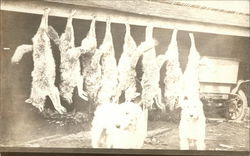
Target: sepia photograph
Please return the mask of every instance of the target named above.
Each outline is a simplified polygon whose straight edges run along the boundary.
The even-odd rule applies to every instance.
[[[97,153],[102,154],[113,153],[174,155],[181,154],[185,155],[212,154],[249,155],[250,149],[250,22],[249,0],[96,0],[1,0],[0,21],[0,156],[1,152],[84,153]]]

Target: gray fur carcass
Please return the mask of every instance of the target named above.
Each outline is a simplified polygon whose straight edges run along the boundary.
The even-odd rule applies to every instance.
[[[39,27],[37,32],[32,39],[34,45],[22,45],[17,48],[13,56],[11,61],[14,63],[19,62],[24,54],[33,50],[33,54],[34,68],[31,74],[32,76],[32,86],[30,96],[26,101],[28,103],[32,103],[32,105],[36,107],[41,111],[43,111],[46,98],[46,96],[49,96],[55,108],[61,114],[67,111],[63,106],[61,106],[58,88],[55,85],[55,62],[52,53],[51,45],[50,40],[47,33],[48,31],[48,16],[50,9],[46,8]]]

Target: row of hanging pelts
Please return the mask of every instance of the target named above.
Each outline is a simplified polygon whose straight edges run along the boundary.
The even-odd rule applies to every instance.
[[[68,18],[64,33],[59,36],[55,29],[48,25],[48,16],[50,9],[45,9],[39,28],[32,40],[33,45],[22,45],[18,46],[13,56],[11,61],[15,63],[19,62],[24,54],[33,51],[34,68],[32,72],[32,86],[30,96],[25,102],[30,103],[43,112],[46,96],[49,96],[56,110],[60,113],[63,113],[67,110],[61,105],[59,95],[69,103],[73,103],[72,98],[74,88],[77,87],[79,97],[85,100],[91,101],[96,105],[104,103],[118,102],[120,96],[123,91],[125,92],[125,101],[131,101],[141,95],[141,104],[146,108],[151,108],[154,102],[161,109],[165,109],[166,106],[172,110],[178,107],[178,98],[181,91],[184,95],[183,87],[187,90],[197,90],[198,84],[198,78],[194,78],[197,74],[189,76],[195,72],[196,66],[193,59],[199,60],[199,54],[195,48],[193,35],[190,34],[192,45],[186,70],[183,75],[180,68],[177,43],[176,38],[177,30],[173,30],[172,38],[165,55],[156,56],[155,47],[157,43],[153,38],[153,27],[148,26],[146,29],[146,39],[138,47],[130,33],[130,25],[126,23],[126,30],[123,47],[123,52],[117,64],[114,55],[115,54],[110,26],[110,19],[107,19],[105,36],[101,45],[97,47],[95,27],[95,17],[93,17],[88,34],[82,41],[80,47],[75,47],[74,38],[74,31],[72,21],[75,11],[73,10]],[[50,39],[59,47],[61,60],[60,65],[60,73],[61,81],[58,89],[54,84],[55,80],[55,62],[52,53]],[[141,82],[142,92],[138,93],[136,90],[136,74],[135,67],[141,55],[143,58],[142,62],[143,70],[143,74]],[[159,86],[160,74],[160,69],[166,60],[166,73],[164,81],[165,85],[165,94],[163,99],[161,96],[161,90]],[[82,64],[82,72],[79,65]],[[194,85],[189,84],[193,80]],[[80,61],[78,60],[82,56]]]

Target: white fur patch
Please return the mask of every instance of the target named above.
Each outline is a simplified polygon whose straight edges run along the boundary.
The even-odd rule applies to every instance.
[[[143,145],[144,137],[140,133],[141,129],[140,130],[142,119],[143,115],[142,110],[139,105],[129,102],[121,104],[111,104],[113,103],[99,105],[96,110],[94,118],[92,122],[91,136],[92,140],[92,147],[95,148],[139,148]]]
[[[205,116],[203,110],[203,105],[199,98],[192,98],[184,97],[184,99],[180,100],[180,105],[182,109],[181,114],[181,118],[179,126],[180,147],[180,149],[186,150],[189,149],[189,141],[195,141],[196,146],[197,150],[205,150],[205,142],[204,144],[205,136],[205,129],[206,125],[205,120]]]

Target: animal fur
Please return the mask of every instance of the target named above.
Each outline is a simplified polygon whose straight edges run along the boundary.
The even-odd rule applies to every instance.
[[[185,150],[189,149],[189,141],[193,141],[196,145],[197,150],[205,150],[205,141],[204,143],[205,137],[205,117],[203,109],[203,105],[199,97],[199,70],[200,56],[196,48],[195,47],[195,43],[193,34],[189,34],[191,40],[191,44],[190,53],[188,57],[188,63],[186,69],[182,78],[183,88],[182,87],[182,92],[180,95],[180,105],[182,109],[181,114],[181,118],[179,126],[180,148]]]
[[[112,103],[99,105],[96,110],[94,118],[92,122],[91,134],[92,142],[92,148],[125,148],[127,149],[132,148],[141,148],[144,142],[144,138],[141,127],[144,120],[142,111],[141,107],[137,104],[129,102],[120,104],[116,104]]]
[[[22,46],[22,51],[23,52],[17,51],[21,49],[18,47],[14,54],[12,58],[12,62],[17,62],[21,59],[23,54],[29,51],[32,46],[33,52],[33,56],[34,68],[31,74],[32,76],[32,86],[31,91],[30,98],[25,101],[28,103],[32,103],[32,105],[36,107],[41,111],[43,111],[46,98],[46,96],[49,96],[55,108],[59,113],[63,113],[67,111],[66,110],[63,106],[62,107],[60,101],[59,92],[57,88],[54,84],[55,80],[55,64],[51,49],[50,40],[47,34],[48,28],[48,14],[50,10],[50,9],[46,8],[44,12],[38,31],[32,39],[33,43],[33,45],[27,46]]]
[[[137,47],[137,46],[135,42],[130,33],[130,28],[129,24],[126,24],[126,32],[124,40],[123,51],[123,52],[119,60],[118,67],[118,81],[119,81],[116,98],[120,98],[118,97],[120,96],[122,91],[125,91],[125,102],[129,102],[135,98],[141,94],[137,92],[136,91],[136,72],[135,68],[138,61],[141,55],[151,49],[155,46],[155,42],[146,42],[140,43],[142,44]]]
[[[189,96],[198,96],[199,94],[200,83],[199,80],[199,71],[200,59],[200,55],[196,48],[195,43],[194,37],[192,33],[189,34],[191,41],[191,45],[190,52],[188,58],[188,62],[186,68],[182,77],[181,78],[181,86],[182,94]]]
[[[106,25],[106,31],[104,39],[99,49],[102,53],[102,56],[100,61],[101,63],[101,74],[102,72],[101,81],[101,86],[98,93],[98,102],[99,104],[104,103],[110,103],[113,99],[115,97],[118,80],[117,81],[118,74],[117,65],[114,52],[113,41],[111,32],[111,28],[110,19],[108,19]]]
[[[165,109],[165,106],[161,103],[162,98],[161,94],[161,90],[159,86],[160,76],[160,69],[162,65],[167,58],[163,55],[160,55],[156,57],[156,53],[154,48],[150,50],[150,51],[143,54],[143,58],[142,62],[143,68],[143,74],[141,83],[142,87],[142,93],[141,97],[142,101],[141,101],[143,105],[147,108],[152,108],[153,103],[155,102],[158,107],[163,110]],[[153,33],[153,28],[151,27],[147,27],[146,30],[146,41],[154,40],[153,39],[152,35]]]
[[[178,98],[180,91],[180,79],[182,75],[182,72],[180,66],[179,60],[179,56],[177,42],[177,32],[176,28],[173,32],[171,40],[165,55],[167,55],[168,59],[166,63],[166,73],[164,81],[165,85],[164,100],[166,104],[166,105],[171,111],[177,108],[178,108]]]
[[[197,150],[205,150],[205,129],[206,125],[205,121],[206,119],[203,110],[203,105],[199,98],[200,97],[192,97],[190,98],[186,97],[182,97],[184,98],[180,100],[180,105],[182,109],[181,114],[181,118],[179,126],[180,150],[188,150],[190,147],[191,142],[193,142],[196,146]]]
[[[72,23],[72,19],[74,14],[75,14],[75,10],[73,10],[68,18],[65,30],[58,41],[56,40],[58,39],[53,39],[58,45],[59,47],[61,59],[60,66],[60,70],[61,82],[59,86],[61,96],[69,103],[72,103],[72,99],[74,88],[77,87],[79,97],[80,97],[85,100],[88,100],[87,95],[87,94],[83,89],[83,76],[81,75],[79,58],[80,54],[76,55],[76,53],[81,53],[76,51],[79,50],[75,47],[74,38],[74,31]],[[50,29],[52,33],[53,28],[51,26]],[[50,37],[53,38],[51,36],[54,35],[50,33]]]
[[[84,78],[84,82],[85,88],[87,92],[89,97],[93,102],[95,104],[97,104],[97,93],[101,86],[101,67],[100,62],[99,64],[102,54],[102,52],[97,49],[97,45],[95,29],[95,17],[94,17],[91,23],[90,29],[88,34],[86,38],[82,41],[81,46],[81,47],[85,48],[87,47],[92,44],[93,45],[92,47],[94,48],[88,48],[90,49],[85,51],[87,52],[83,54],[81,58],[82,66],[82,74]]]

